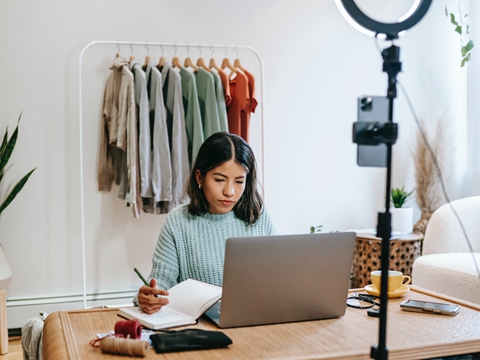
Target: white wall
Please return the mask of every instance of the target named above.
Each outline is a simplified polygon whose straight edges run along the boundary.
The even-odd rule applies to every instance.
[[[280,233],[306,233],[312,225],[323,225],[325,231],[375,227],[377,212],[382,210],[384,201],[385,169],[360,168],[356,164],[356,147],[351,140],[351,127],[356,118],[356,97],[363,94],[386,95],[386,75],[381,72],[382,62],[373,39],[358,33],[342,18],[333,1],[244,0],[240,3],[221,0],[192,1],[129,0],[79,1],[4,1],[0,15],[0,42],[3,48],[0,63],[0,126],[13,130],[18,114],[23,111],[19,138],[7,179],[9,184],[34,167],[38,167],[22,192],[1,217],[0,241],[10,261],[14,276],[8,290],[10,327],[20,327],[25,320],[35,314],[27,305],[41,304],[50,311],[61,307],[48,298],[72,296],[72,306],[79,306],[78,295],[82,293],[81,240],[79,177],[78,72],[80,50],[92,40],[120,40],[161,42],[235,44],[251,46],[262,55],[265,65],[265,193],[269,211]],[[121,202],[112,194],[101,194],[96,191],[95,174],[102,90],[117,47],[97,46],[87,51],[84,60],[84,165],[88,293],[134,291],[140,284],[132,270],[135,266],[148,275],[151,255],[164,217],[148,215],[132,220]],[[444,14],[444,1],[435,1],[426,17],[399,41],[403,71],[398,78],[406,88],[418,113],[433,123],[444,111],[450,111],[460,134],[465,132],[466,104],[466,70],[458,67],[460,60],[457,39]],[[393,186],[414,188],[411,150],[415,125],[401,93],[395,104],[395,120],[400,125],[400,137],[394,148]],[[240,51],[239,57],[259,75],[258,66],[250,55]],[[134,55],[142,62],[147,50],[135,47]],[[160,55],[160,49],[151,48],[148,53],[156,60]],[[121,46],[121,53],[128,58],[131,49]],[[258,129],[260,119],[258,112],[252,120]],[[219,62],[224,56],[223,51],[214,51]],[[164,55],[170,58],[174,54],[167,48]],[[199,53],[192,49],[189,54],[195,59]],[[259,156],[258,135],[254,146]],[[456,152],[465,151],[459,144]],[[187,52],[178,51],[182,59]]]

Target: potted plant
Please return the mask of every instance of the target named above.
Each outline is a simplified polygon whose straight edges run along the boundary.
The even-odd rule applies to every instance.
[[[391,188],[391,199],[393,206],[390,210],[392,217],[392,232],[401,233],[411,233],[413,228],[413,209],[410,207],[403,207],[406,201],[410,198],[413,193],[413,190],[409,192],[403,188]]]
[[[18,129],[21,116],[20,114],[16,128],[11,137],[8,137],[8,128],[6,129],[0,149],[0,183],[1,185],[6,172],[10,166],[7,167],[9,161],[15,147],[18,134]],[[25,175],[8,193],[0,202],[0,215],[9,205],[21,190],[29,178],[36,168]],[[11,276],[11,270],[0,243],[0,289],[5,289],[9,284]]]
[[[322,230],[323,225],[318,225],[320,226],[311,226],[310,228],[310,232],[311,234],[319,232],[323,231]]]

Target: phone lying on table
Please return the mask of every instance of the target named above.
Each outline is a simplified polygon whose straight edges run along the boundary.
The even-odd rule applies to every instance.
[[[458,314],[459,310],[460,310],[460,306],[451,304],[440,303],[423,301],[417,300],[412,300],[408,299],[401,303],[400,306],[402,310],[417,312],[423,312],[428,313],[448,315],[452,316]]]

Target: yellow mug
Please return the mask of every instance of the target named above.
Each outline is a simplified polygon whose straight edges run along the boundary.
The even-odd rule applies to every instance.
[[[411,282],[410,276],[406,276],[401,273],[403,272],[390,270],[388,272],[388,292],[394,292],[403,286]],[[377,291],[380,291],[381,287],[381,270],[371,272],[371,280],[373,284]]]

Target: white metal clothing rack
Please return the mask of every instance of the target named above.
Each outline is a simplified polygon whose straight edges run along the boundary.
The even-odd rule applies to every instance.
[[[167,47],[175,49],[179,48],[194,49],[224,49],[247,50],[254,54],[258,60],[260,65],[259,88],[262,103],[260,111],[261,129],[261,147],[262,171],[261,176],[262,184],[262,193],[265,198],[264,185],[265,187],[264,142],[265,138],[264,125],[264,103],[265,99],[264,94],[264,65],[261,57],[256,50],[248,46],[236,45],[210,44],[174,43],[158,42],[146,42],[124,41],[92,41],[83,48],[79,57],[79,139],[80,171],[80,195],[81,217],[81,232],[82,254],[83,295],[83,302],[84,308],[87,308],[86,254],[85,245],[85,224],[84,201],[84,191],[83,152],[83,102],[82,93],[83,85],[82,81],[83,77],[83,57],[86,51],[91,47],[97,45],[103,45],[116,46],[127,45],[133,48],[133,46],[143,46],[149,48],[150,46]]]

